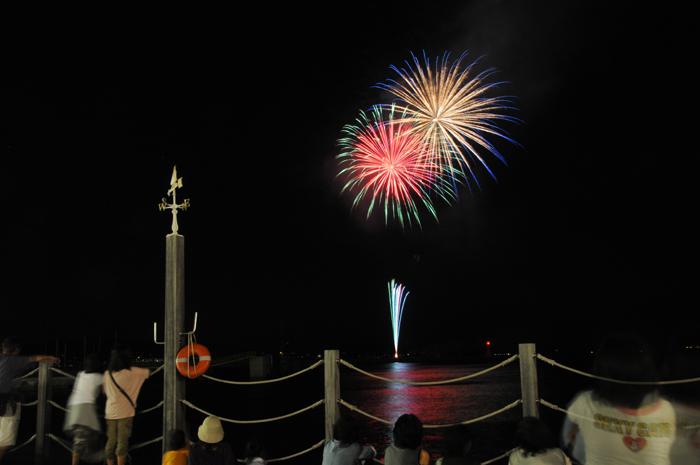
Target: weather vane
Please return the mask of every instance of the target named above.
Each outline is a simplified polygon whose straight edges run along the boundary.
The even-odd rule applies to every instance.
[[[177,209],[181,209],[185,212],[190,204],[189,199],[185,199],[183,203],[178,205],[176,201],[176,188],[182,188],[182,178],[177,179],[176,167],[175,165],[170,182],[171,186],[167,193],[168,196],[172,194],[172,204],[167,203],[166,197],[162,199],[163,203],[159,204],[159,210],[163,211],[168,209],[172,210],[173,219],[172,224],[172,231],[171,235],[178,235]]]

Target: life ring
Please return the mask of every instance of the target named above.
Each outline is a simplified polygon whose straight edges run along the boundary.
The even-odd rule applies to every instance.
[[[195,343],[183,347],[177,355],[176,362],[177,370],[184,376],[188,378],[195,378],[205,373],[208,369],[211,363],[211,356],[209,351],[205,346]],[[198,357],[198,362],[194,365],[189,362],[194,361],[194,357]]]

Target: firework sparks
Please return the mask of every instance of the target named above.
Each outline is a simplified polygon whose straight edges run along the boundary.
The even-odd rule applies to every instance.
[[[388,283],[390,304],[390,308],[392,323],[393,335],[395,350],[395,358],[398,358],[398,350],[399,332],[403,310],[404,305],[409,292],[404,293],[405,289],[403,285],[395,283],[395,279]]]
[[[488,135],[498,136],[514,143],[503,130],[496,125],[497,121],[519,122],[516,118],[505,115],[500,112],[512,108],[508,97],[487,98],[483,95],[501,83],[484,83],[496,70],[490,69],[470,78],[473,63],[460,71],[460,65],[466,56],[466,52],[450,65],[448,53],[436,61],[434,71],[430,66],[428,58],[424,56],[425,68],[421,67],[419,60],[412,53],[415,69],[407,62],[408,70],[390,66],[399,74],[400,82],[391,80],[386,83],[380,83],[375,86],[388,91],[398,98],[397,111],[403,111],[409,118],[399,120],[400,123],[411,124],[413,134],[419,135],[425,146],[430,160],[436,168],[436,176],[448,176],[453,183],[457,179],[464,179],[469,187],[468,171],[477,186],[480,186],[473,170],[475,163],[481,164],[495,180],[495,176],[478,150],[479,146],[488,151],[505,164],[505,160],[487,139]]]
[[[430,190],[438,192],[443,198],[454,195],[450,189],[436,189],[438,179],[438,168],[426,155],[424,142],[412,130],[412,126],[408,122],[401,123],[394,117],[395,107],[385,108],[374,106],[369,116],[362,111],[357,125],[347,125],[342,129],[346,136],[337,142],[343,149],[339,156],[341,166],[346,165],[338,175],[347,175],[348,180],[342,191],[356,191],[353,207],[355,209],[364,197],[371,198],[367,213],[368,219],[376,204],[383,205],[386,224],[390,215],[397,218],[403,228],[405,216],[410,225],[413,217],[419,225],[418,206],[414,197],[424,204],[430,213],[437,219],[436,213],[429,195]],[[402,121],[410,120],[404,112],[397,116]]]

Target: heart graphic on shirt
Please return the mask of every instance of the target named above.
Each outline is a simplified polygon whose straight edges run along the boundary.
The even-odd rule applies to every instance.
[[[633,438],[629,436],[624,436],[623,439],[624,444],[633,452],[637,452],[644,448],[647,442],[645,438]]]

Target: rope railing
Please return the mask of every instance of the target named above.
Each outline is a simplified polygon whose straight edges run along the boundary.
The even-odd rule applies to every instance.
[[[68,412],[69,411],[67,408],[60,405],[54,401],[52,400],[48,400],[47,402],[54,407],[64,411],[64,412]]]
[[[572,413],[567,410],[560,407],[545,400],[540,398],[537,402],[553,410],[561,412],[570,415],[583,419],[593,421],[595,419],[588,417]]]
[[[50,433],[46,436],[52,439],[57,443],[70,452],[72,452],[72,442],[68,441],[53,434]],[[129,452],[151,444],[157,442],[163,441],[163,436],[160,437],[140,443],[129,446]]]
[[[24,443],[21,445],[13,447],[13,448],[6,453],[10,454],[29,444],[36,439],[36,434],[34,434]]]
[[[140,414],[141,414],[149,412],[154,410],[164,405],[164,401],[160,402],[154,406],[144,410],[138,411],[135,413]],[[62,406],[52,400],[50,400],[47,402],[56,408],[57,408],[64,411],[65,412],[69,412],[68,408]],[[37,404],[38,400],[33,403],[33,404]]]
[[[163,436],[161,436],[148,441],[147,441],[129,446],[129,451],[131,451],[149,445],[153,443],[158,442],[163,440]]]
[[[65,372],[60,370],[60,369],[53,367],[49,367],[50,370],[69,378],[76,379],[76,376]]]
[[[151,372],[149,376],[151,376],[157,373],[162,370],[164,370],[165,365],[162,365],[156,369],[155,370]]]
[[[77,376],[63,371],[55,367],[50,367],[49,369],[54,372],[66,377],[73,379],[77,379]],[[164,365],[161,365],[156,369],[151,372],[150,375],[156,374],[158,372],[164,369]],[[38,368],[33,371],[22,377],[16,379],[20,379],[28,376],[38,371]]]
[[[522,403],[521,398],[498,410],[477,418],[458,423],[439,425],[423,425],[424,428],[445,428],[460,425],[465,425],[477,422],[496,415],[508,410],[516,407]],[[357,407],[346,402],[341,399],[338,403],[348,408],[352,411],[355,411],[367,417],[389,425],[394,425],[394,422],[393,422],[376,417],[368,413],[363,411]]]
[[[251,385],[272,383],[281,381],[286,380],[311,370],[319,366],[325,362],[321,360],[308,367],[297,372],[284,377],[267,380],[253,381],[244,382],[240,381],[234,381],[218,379],[205,374],[202,377],[218,382],[229,384],[238,385]]]
[[[324,445],[325,441],[326,440],[322,440],[307,449],[291,455],[279,458],[266,460],[267,463],[274,462],[283,461],[287,460],[303,455],[312,451]],[[239,462],[246,462],[242,459],[238,459]]]
[[[164,405],[164,401],[160,401],[159,403],[154,406],[144,410],[138,411],[135,413],[140,414],[147,413],[163,406]]]
[[[511,453],[513,453],[518,448],[514,448],[497,457],[496,457],[485,462],[482,462],[481,465],[488,465],[495,462],[505,458],[509,457]]]
[[[374,378],[386,381],[409,385],[423,386],[427,386],[447,384],[461,381],[482,375],[489,372],[502,367],[514,361],[520,357],[516,354],[508,359],[483,371],[462,377],[447,380],[427,382],[412,382],[388,378],[382,377],[357,368],[348,362],[341,359],[337,362],[361,373]]]
[[[72,452],[72,443],[70,443],[64,439],[57,436],[51,433],[50,433],[46,436],[52,439],[63,447],[67,450],[71,452]]]
[[[39,370],[38,366],[37,368],[36,368],[28,373],[13,380],[14,381],[20,380],[21,379],[26,378],[38,372]]]
[[[215,416],[223,421],[239,424],[252,424],[269,422],[289,418],[291,417],[312,409],[326,402],[323,399],[309,406],[295,412],[272,418],[256,420],[236,420],[220,417],[212,413],[206,411],[194,405],[186,400],[182,399],[181,402],[185,405],[209,416]]]
[[[536,357],[544,362],[549,363],[549,364],[575,373],[584,376],[605,381],[623,384],[636,385],[666,385],[687,383],[700,381],[700,377],[688,379],[667,381],[651,382],[624,381],[595,375],[578,370],[561,364],[538,353]]]

